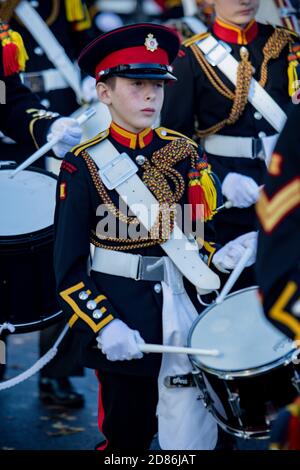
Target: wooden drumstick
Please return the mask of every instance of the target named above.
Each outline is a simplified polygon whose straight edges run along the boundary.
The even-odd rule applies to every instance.
[[[219,350],[215,349],[203,349],[187,347],[171,346],[167,345],[151,344],[143,344],[139,343],[138,346],[141,352],[150,353],[148,352],[157,353],[168,353],[196,355],[215,356],[220,356]]]
[[[42,146],[22,163],[11,173],[10,178],[14,178],[19,172],[25,169],[37,160],[46,153],[60,140],[61,136],[56,136],[47,143]],[[76,118],[77,124],[81,125],[93,116],[96,112],[94,108],[88,108],[86,111]]]
[[[216,212],[218,212],[225,209],[229,209],[233,207],[233,205],[232,201],[229,200],[227,201],[222,205],[216,208]]]

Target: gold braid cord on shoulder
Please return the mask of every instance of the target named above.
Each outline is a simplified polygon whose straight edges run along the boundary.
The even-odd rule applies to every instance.
[[[248,95],[253,72],[253,68],[249,58],[249,54],[246,48],[241,48],[241,62],[239,62],[237,76],[237,85],[234,93],[224,84],[211,65],[206,60],[203,54],[196,44],[190,45],[193,53],[203,71],[215,89],[223,96],[233,101],[232,109],[228,117],[207,129],[197,131],[197,135],[201,138],[217,133],[227,125],[232,125],[238,120],[244,111],[248,101]],[[268,78],[268,64],[270,60],[278,58],[280,54],[287,44],[292,42],[292,38],[290,32],[280,28],[276,28],[274,32],[267,41],[263,49],[264,59],[262,63],[261,68],[259,84],[264,88]]]
[[[218,132],[227,125],[234,124],[241,116],[246,106],[248,99],[248,95],[253,72],[253,68],[251,63],[249,60],[249,54],[246,48],[241,48],[241,60],[238,65],[237,78],[237,84],[235,94],[230,91],[217,75],[211,66],[206,61],[202,53],[197,46],[192,46],[193,53],[212,84],[220,93],[233,101],[232,109],[228,117],[207,129],[197,131],[197,135],[202,138],[214,134]],[[206,70],[203,67],[203,60],[208,66]],[[221,86],[216,86],[215,83],[217,83]]]
[[[160,205],[160,209],[158,217],[149,233],[146,237],[142,237],[137,233],[138,237],[130,238],[121,238],[109,237],[102,233],[96,233],[96,231],[92,231],[91,236],[91,242],[96,246],[103,248],[119,251],[129,250],[153,246],[164,242],[169,239],[173,229],[176,212],[176,203],[183,197],[186,182],[180,172],[173,168],[175,164],[187,158],[189,158],[193,167],[195,167],[198,154],[195,148],[185,138],[181,138],[171,142],[153,153],[150,162],[147,158],[141,167],[143,171],[142,180],[158,200]],[[120,223],[128,225],[139,225],[140,223],[136,217],[129,217],[117,208],[109,196],[104,185],[99,176],[98,170],[96,165],[86,150],[83,150],[81,154],[86,164],[94,185],[100,197],[107,209]],[[172,181],[174,186],[174,190],[169,186],[168,179]],[[106,243],[101,243],[102,239]]]
[[[144,166],[146,163],[146,170],[143,176],[146,184],[149,183],[152,191],[156,190],[156,196],[160,204],[160,209],[158,217],[150,231],[145,237],[141,236],[138,231],[133,238],[119,238],[108,236],[102,233],[97,233],[93,230],[91,233],[91,241],[95,246],[116,251],[132,250],[138,248],[144,248],[160,244],[169,239],[174,226],[174,222],[176,213],[174,204],[175,200],[170,188],[168,186],[168,191],[165,195],[166,186],[165,182],[157,169],[152,166],[153,178],[151,178],[148,171],[150,164],[146,159]],[[129,217],[120,211],[111,200],[99,176],[97,167],[92,159],[86,151],[83,151],[82,154],[90,174],[95,187],[101,199],[109,212],[118,220],[122,223],[128,225],[139,225],[140,223],[136,217]],[[144,175],[148,173],[148,180]],[[106,242],[101,244],[100,239]],[[155,181],[159,176],[159,182]],[[163,183],[163,188],[159,186]]]
[[[290,32],[284,29],[276,28],[274,32],[270,37],[265,45],[263,49],[264,59],[261,68],[261,74],[259,84],[263,87],[265,86],[268,78],[268,73],[267,68],[268,64],[271,59],[277,59],[283,50],[289,43],[293,42],[293,40]]]

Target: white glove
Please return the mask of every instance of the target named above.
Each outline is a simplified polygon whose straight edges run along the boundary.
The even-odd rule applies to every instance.
[[[92,102],[93,101],[98,101],[98,98],[96,88],[96,82],[95,78],[91,77],[86,77],[82,80],[82,84],[81,88],[83,100],[88,103]]]
[[[232,172],[228,173],[223,182],[222,187],[222,192],[225,197],[232,202],[233,206],[240,208],[245,208],[250,206],[256,203],[259,197],[259,187],[252,178],[236,173]]]
[[[60,158],[63,158],[66,153],[73,147],[78,144],[79,144],[82,136],[82,130],[80,126],[75,119],[66,117],[58,118],[51,126],[47,138],[48,141],[55,137],[60,137],[59,141],[54,145],[52,149],[55,155]]]
[[[138,359],[142,358],[143,354],[138,347],[138,343],[145,343],[138,331],[130,329],[124,322],[118,319],[114,319],[106,326],[101,331],[97,337],[98,347],[106,355],[108,360],[112,361]]]
[[[216,252],[213,257],[212,261],[219,271],[226,273],[235,268],[238,263],[248,247],[252,249],[252,253],[247,262],[246,267],[250,266],[254,263],[256,258],[257,242],[257,232],[253,231],[240,236],[233,240],[229,242],[223,247]]]

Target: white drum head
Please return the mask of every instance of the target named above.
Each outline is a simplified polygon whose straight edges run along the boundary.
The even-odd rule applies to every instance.
[[[19,173],[12,179],[9,177],[13,170],[11,169],[0,170],[0,189],[1,193],[0,202],[0,237],[7,236],[15,236],[27,234],[35,232],[53,225],[55,205],[56,179],[45,174],[29,170],[26,170]]]
[[[210,307],[204,311],[201,317],[193,327],[190,336],[190,347],[217,349],[222,353],[220,357],[200,356],[193,356],[194,363],[207,369],[218,371],[248,371],[251,376],[251,369],[256,369],[279,360],[294,349],[292,341],[284,335],[269,322],[265,318],[257,296],[257,288],[249,288],[227,296],[223,303]]]

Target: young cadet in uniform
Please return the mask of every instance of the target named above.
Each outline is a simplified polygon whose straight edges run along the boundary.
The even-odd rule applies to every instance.
[[[295,34],[283,28],[260,24],[255,21],[255,15],[259,6],[259,0],[207,0],[215,9],[216,17],[210,32],[195,36],[185,42],[174,65],[174,72],[179,80],[166,90],[166,97],[161,120],[162,124],[182,132],[191,137],[195,135],[203,140],[203,145],[209,161],[222,182],[222,193],[232,202],[234,207],[222,212],[215,218],[217,241],[223,244],[232,238],[253,231],[256,227],[254,205],[258,198],[260,187],[263,183],[268,155],[285,119],[281,111],[286,109],[294,90],[293,86],[297,76],[297,69],[299,57],[299,41]],[[250,81],[252,77],[261,85],[255,97],[249,91]],[[253,284],[253,273],[247,272],[239,286]],[[237,86],[233,85],[227,74],[237,77]]]
[[[26,54],[21,37],[16,32],[11,30],[8,24],[0,20],[0,130],[19,144],[28,148],[33,152],[39,147],[47,142],[47,135],[51,133],[61,137],[53,149],[55,156],[60,157],[69,149],[81,141],[81,128],[74,119],[68,119],[66,124],[66,119],[62,118],[59,114],[45,109],[36,95],[21,83],[19,72],[24,70]],[[5,311],[5,304],[10,301],[7,294],[7,275],[4,268],[0,265],[0,311]],[[3,161],[9,160],[5,152],[1,152],[0,163],[3,168]],[[3,376],[4,366],[0,365],[0,380]],[[5,329],[1,336],[2,341],[5,334]],[[60,124],[64,121],[64,127]]]
[[[84,1],[67,0],[43,2],[23,2],[34,19],[38,15],[40,27],[38,41],[35,35],[37,27],[27,15],[29,24],[23,21],[15,2],[7,0],[1,3],[0,16],[3,13],[9,21],[11,28],[21,34],[26,49],[29,53],[29,59],[26,65],[26,70],[22,72],[23,83],[37,95],[45,108],[67,116],[77,110],[84,96],[83,90],[88,86],[90,78],[85,78],[82,86],[79,72],[75,65],[75,61],[83,47],[95,37]],[[73,407],[79,407],[83,405],[83,396],[75,391],[69,379],[70,376],[83,376],[83,369],[77,365],[76,356],[76,347],[68,336],[63,341],[55,358],[41,370],[39,384],[40,398],[47,403]],[[5,136],[0,141],[0,153],[6,154],[6,159],[16,161],[25,160],[33,151],[23,144],[8,142]],[[59,322],[40,332],[40,355],[45,354],[53,344],[63,327],[63,323]],[[59,47],[59,59],[60,67],[53,57],[55,53],[55,42]],[[63,73],[68,63],[71,68],[68,81]],[[39,159],[34,166],[45,168],[45,159]],[[49,33],[54,35],[54,44],[49,43]],[[71,144],[64,152],[61,157],[73,146]],[[49,54],[47,47],[51,50],[53,55]]]
[[[162,358],[157,354],[142,355],[137,343],[162,343],[162,274],[156,273],[151,276],[144,265],[151,262],[159,267],[164,253],[164,239],[173,246],[173,242],[167,232],[170,224],[161,226],[162,232],[158,236],[143,234],[139,237],[125,235],[136,231],[139,219],[128,215],[119,202],[117,191],[129,191],[129,198],[124,192],[123,199],[138,202],[145,200],[141,193],[146,185],[160,204],[178,204],[182,207],[189,199],[195,216],[196,203],[202,201],[205,207],[204,219],[209,220],[220,202],[216,182],[205,161],[198,155],[197,144],[178,133],[164,128],[151,128],[162,107],[165,81],[173,80],[170,64],[178,52],[179,42],[177,35],[166,27],[153,24],[137,24],[123,27],[102,35],[84,50],[79,58],[79,65],[85,72],[96,77],[99,99],[109,106],[112,116],[111,127],[66,155],[59,178],[55,224],[55,267],[59,297],[74,334],[79,336],[83,361],[86,366],[97,369],[100,384],[99,423],[107,441],[104,447],[119,449],[147,449],[157,429],[156,410],[158,395],[157,380]],[[112,183],[115,163],[110,167],[112,161],[121,162],[123,157],[128,172],[135,162],[137,172],[123,183]],[[204,409],[201,433],[215,433],[214,423],[210,421],[208,430],[209,415]],[[197,306],[196,290],[187,280],[184,285],[191,301]],[[90,252],[90,241],[96,246],[91,271],[87,274],[87,262]],[[105,212],[117,226],[115,234],[104,229],[108,222]],[[181,250],[176,262],[181,263],[188,254],[188,250]],[[193,263],[188,263],[186,278],[191,275]],[[215,447],[215,435],[210,438],[209,448]],[[214,248],[206,243],[209,258]],[[131,177],[138,179],[133,186]],[[138,260],[141,274],[137,272]],[[97,340],[101,351],[96,348]]]
[[[298,100],[298,105],[292,107],[288,120],[280,137],[272,157],[264,189],[257,204],[256,209],[260,224],[256,269],[257,279],[261,292],[261,297],[266,317],[275,326],[292,339],[300,341],[300,192],[300,138],[299,133],[300,109]],[[282,410],[272,425],[271,440],[271,449],[277,449],[300,450],[300,415],[299,410],[300,396],[294,402]]]

